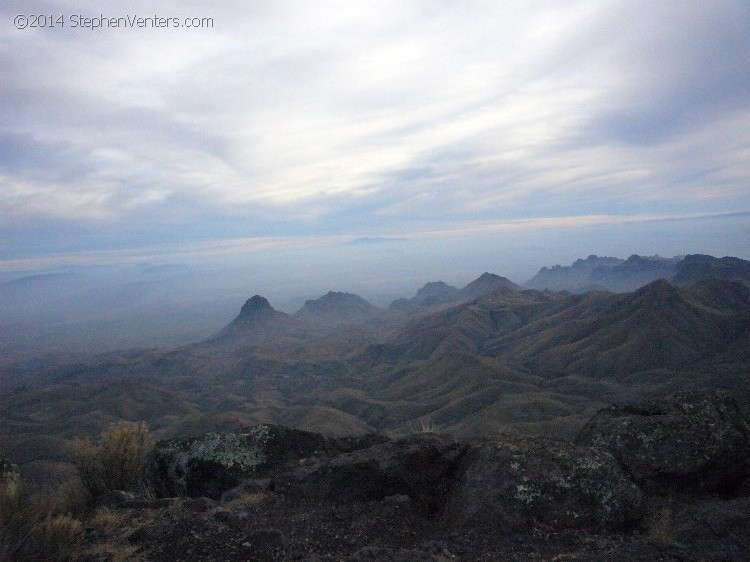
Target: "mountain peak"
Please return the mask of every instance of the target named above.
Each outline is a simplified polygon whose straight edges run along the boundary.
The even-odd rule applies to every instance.
[[[338,321],[364,319],[376,314],[378,309],[360,296],[350,293],[329,291],[326,295],[314,300],[307,300],[304,305],[295,315],[299,317],[314,317],[320,319],[325,318]]]
[[[448,302],[454,300],[458,291],[458,289],[442,281],[427,282],[423,287],[419,289],[415,297],[416,301],[429,303]]]
[[[484,295],[492,291],[509,289],[518,291],[519,287],[506,278],[489,272],[485,272],[475,280],[470,283],[461,290],[462,295],[467,299],[471,300]]]
[[[648,303],[662,306],[675,303],[682,300],[680,293],[676,286],[665,279],[661,278],[651,282],[634,292],[632,298],[634,302]]]
[[[241,309],[239,317],[242,318],[256,316],[265,312],[275,311],[267,299],[259,295],[255,295],[248,299]]]

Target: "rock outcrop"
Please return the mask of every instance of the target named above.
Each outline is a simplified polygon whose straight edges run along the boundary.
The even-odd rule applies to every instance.
[[[595,415],[582,430],[576,440],[579,445],[607,450],[616,458],[637,484],[650,492],[659,494],[676,493],[713,493],[732,494],[742,485],[747,474],[750,461],[750,435],[747,422],[736,402],[724,393],[679,393],[666,400],[657,400],[607,408]]]
[[[376,446],[316,462],[299,468],[285,478],[283,491],[316,499],[331,499],[337,501],[368,501],[400,496],[407,501],[413,501],[430,512],[436,512],[443,508],[454,478],[458,462],[468,447],[448,437],[434,434],[423,434],[380,444]]]
[[[459,525],[509,533],[529,529],[540,523],[556,529],[577,528],[619,529],[633,527],[642,519],[645,511],[645,503],[642,493],[628,478],[613,457],[604,451],[578,446],[562,441],[543,438],[526,438],[503,436],[475,447],[467,454],[451,495],[445,515]]]
[[[258,425],[228,433],[208,433],[194,439],[175,439],[159,443],[152,453],[146,469],[148,485],[158,496],[204,496],[217,499],[225,492],[240,485],[245,480],[279,475],[302,459],[330,457],[383,442],[386,438],[373,435],[349,438],[339,438],[325,437],[319,434],[273,425]]]
[[[259,425],[231,433],[211,433],[198,438],[161,442],[154,449],[147,471],[151,489],[161,496],[194,496],[186,498],[141,499],[115,494],[109,508],[118,510],[125,532],[113,537],[128,549],[135,545],[146,558],[159,560],[292,559],[381,560],[685,560],[750,560],[748,489],[737,484],[747,473],[747,423],[734,402],[721,393],[682,394],[663,400],[600,410],[573,443],[546,438],[503,435],[466,442],[428,432],[395,440],[373,435],[342,439],[271,425]],[[111,544],[113,531],[103,535],[94,522],[82,541],[99,553],[103,536]]]

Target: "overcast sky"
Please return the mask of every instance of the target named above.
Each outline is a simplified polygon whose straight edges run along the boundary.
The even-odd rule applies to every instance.
[[[747,241],[735,234],[750,226],[750,7],[749,1],[449,1],[272,1],[208,3],[116,1],[2,2],[0,18],[0,269],[26,268],[69,261],[191,256],[316,245],[334,246],[358,237],[389,237],[421,240],[500,235],[517,230],[549,232],[608,225],[665,223],[709,217],[718,233],[724,220],[735,229],[721,243],[726,252],[749,258]],[[137,28],[81,29],[82,17],[212,18],[214,24],[199,29]],[[56,28],[17,29],[17,15],[52,14]],[[707,236],[695,220],[680,249],[702,251]],[[632,248],[642,254],[661,249],[657,246]]]

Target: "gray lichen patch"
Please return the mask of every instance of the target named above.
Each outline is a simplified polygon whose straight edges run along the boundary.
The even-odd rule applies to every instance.
[[[154,450],[148,469],[149,478],[158,495],[190,495],[199,490],[206,493],[220,494],[220,489],[237,483],[243,478],[251,476],[268,461],[267,448],[273,437],[270,427],[264,425],[258,425],[241,432],[216,433],[210,432],[196,438],[184,440],[177,439],[160,443]]]
[[[237,467],[242,470],[250,470],[266,462],[266,456],[264,450],[265,440],[268,436],[268,429],[264,426],[256,426],[251,432],[238,434],[234,433],[208,433],[192,443],[184,461],[200,460],[216,462],[227,468]]]
[[[737,403],[727,395],[720,392],[682,392],[665,399],[632,405],[615,406],[602,410],[583,428],[576,441],[580,445],[599,448],[610,452],[640,486],[654,493],[725,493],[741,485],[750,457],[750,432]]]
[[[511,532],[537,523],[562,528],[596,527],[610,529],[629,527],[637,523],[643,516],[645,507],[641,492],[627,477],[613,457],[604,451],[580,447],[560,441],[541,438],[523,438],[506,436],[494,443],[477,447],[468,456],[466,466],[451,496],[448,510],[463,524],[481,527],[485,525],[504,528]]]

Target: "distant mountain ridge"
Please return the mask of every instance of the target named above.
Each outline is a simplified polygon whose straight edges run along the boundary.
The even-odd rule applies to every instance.
[[[486,272],[479,277],[461,289],[440,281],[427,283],[417,291],[416,295],[410,299],[404,298],[398,299],[392,302],[389,308],[393,310],[405,310],[423,307],[429,307],[470,301],[494,291],[511,290],[518,290],[522,288],[508,279],[492,273]]]
[[[603,257],[592,255],[585,259],[580,259],[569,266],[556,265],[550,268],[544,267],[532,278],[525,283],[525,287],[535,289],[544,289],[582,293],[593,289],[608,290],[614,292],[626,292],[633,291],[657,279],[665,279],[681,286],[691,284],[708,277],[738,281],[750,286],[750,261],[732,257],[717,258],[712,256],[695,254],[670,258],[633,255],[626,260],[613,257]]]
[[[293,315],[298,318],[325,321],[334,323],[363,321],[378,314],[381,310],[360,296],[351,293],[331,291],[317,299],[307,300],[301,309]]]
[[[427,340],[411,341],[407,355],[412,359],[429,357],[436,349],[475,353],[479,350],[476,339],[478,310],[491,305],[503,310],[480,322],[501,323],[508,329],[518,328],[519,312],[534,310],[543,303],[550,307],[564,299],[567,293],[582,294],[595,290],[619,293],[660,291],[661,299],[653,299],[657,309],[671,296],[682,298],[676,287],[696,286],[684,295],[692,301],[704,299],[708,306],[733,296],[738,307],[746,307],[746,295],[733,284],[718,281],[733,281],[747,288],[750,284],[750,262],[739,258],[718,258],[698,254],[671,258],[632,255],[627,259],[591,255],[568,266],[545,267],[522,287],[501,276],[486,272],[460,289],[441,281],[427,282],[413,297],[394,300],[387,311],[373,305],[361,296],[351,293],[330,291],[317,299],[310,299],[292,315],[275,310],[263,296],[256,295],[248,299],[235,319],[208,342],[254,345],[291,339],[301,340],[320,333],[317,327],[342,328],[347,325],[361,325],[366,321],[376,319],[380,322],[398,322],[398,316],[418,318],[428,314],[426,325],[416,324],[409,329],[423,330]],[[441,330],[436,327],[444,316],[453,334],[447,341],[433,340]],[[604,299],[595,293],[583,299],[584,306],[596,306]],[[659,317],[644,321],[644,326],[658,325]],[[468,309],[459,305],[476,302],[479,307]],[[410,341],[411,336],[403,332],[397,337]],[[554,339],[566,339],[566,334],[560,333]],[[586,317],[590,314],[587,310],[579,313]],[[514,314],[510,316],[505,311],[511,308]],[[703,292],[711,293],[704,298]]]
[[[709,277],[741,282],[750,286],[750,261],[734,257],[728,257],[716,258],[712,256],[695,254],[686,256],[680,263],[678,269],[672,280],[679,285],[688,285]]]

